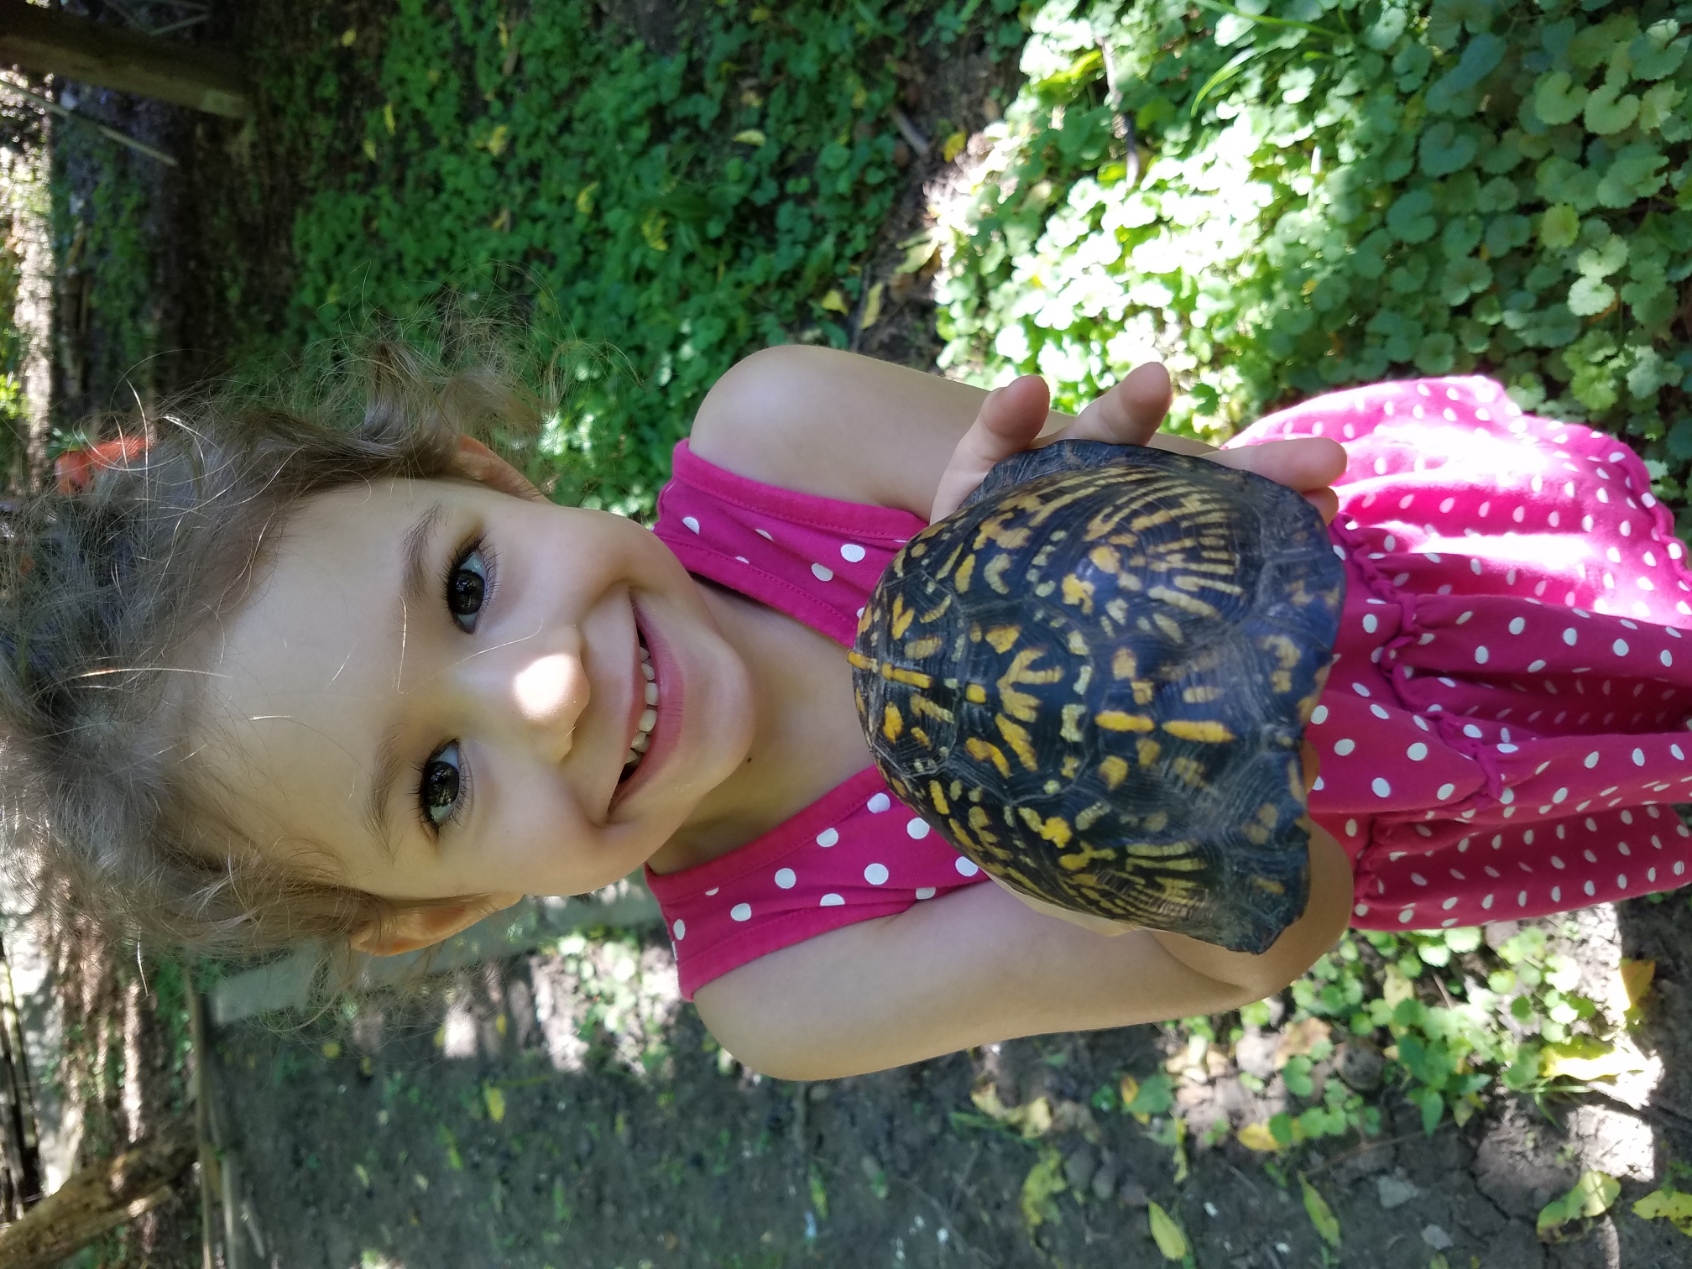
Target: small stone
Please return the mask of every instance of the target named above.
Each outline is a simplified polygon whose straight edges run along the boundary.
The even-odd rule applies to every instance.
[[[998,102],[989,96],[983,100],[981,109],[984,117],[990,122],[997,122],[1002,116],[1002,110]]]
[[[1419,1189],[1409,1182],[1391,1175],[1384,1175],[1377,1178],[1377,1192],[1379,1203],[1384,1210],[1393,1210],[1421,1195]]]
[[[1366,1046],[1349,1042],[1340,1046],[1338,1057],[1338,1073],[1342,1081],[1355,1092],[1366,1093],[1378,1090],[1382,1084],[1384,1060],[1381,1054]]]
[[[1453,1238],[1441,1227],[1430,1224],[1422,1229],[1421,1234],[1422,1240],[1431,1248],[1436,1251],[1443,1252],[1453,1246]]]
[[[882,1174],[882,1170],[877,1160],[872,1155],[866,1154],[861,1159],[860,1166],[865,1178],[873,1182]]]
[[[1102,1202],[1110,1198],[1116,1190],[1118,1175],[1117,1168],[1114,1160],[1107,1156],[1102,1161],[1093,1175],[1090,1188],[1094,1197]]]
[[[1082,1144],[1068,1154],[1064,1163],[1065,1178],[1072,1189],[1082,1191],[1088,1189],[1099,1165],[1098,1155],[1090,1145]]]
[[[815,1104],[828,1100],[831,1094],[829,1084],[822,1082],[812,1083],[807,1092],[808,1099]]]
[[[1273,1077],[1275,1070],[1275,1053],[1278,1039],[1273,1035],[1260,1032],[1243,1035],[1235,1046],[1234,1058],[1240,1070],[1266,1081]]]
[[[1144,1187],[1134,1179],[1127,1179],[1122,1184],[1118,1193],[1119,1200],[1125,1205],[1136,1208],[1144,1208],[1148,1205],[1149,1197]]]

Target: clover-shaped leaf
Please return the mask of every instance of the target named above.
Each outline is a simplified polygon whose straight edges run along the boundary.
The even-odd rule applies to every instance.
[[[1637,123],[1640,130],[1647,133],[1663,128],[1665,123],[1676,118],[1675,110],[1686,94],[1672,82],[1661,82],[1641,94],[1641,104]],[[1684,120],[1680,120],[1680,124],[1684,127]]]
[[[1547,124],[1555,126],[1570,122],[1579,116],[1584,108],[1589,95],[1588,90],[1573,83],[1568,72],[1558,70],[1546,73],[1536,81],[1532,98],[1535,115]]]
[[[1475,210],[1482,213],[1502,212],[1511,210],[1519,203],[1520,192],[1515,182],[1507,177],[1499,176],[1485,183],[1480,189],[1474,204]]]
[[[1405,93],[1411,93],[1422,84],[1432,64],[1432,54],[1427,47],[1417,42],[1412,41],[1404,44],[1393,57],[1392,66],[1398,88]]]
[[[1621,269],[1627,262],[1629,254],[1628,240],[1622,236],[1613,234],[1601,243],[1583,250],[1577,257],[1576,266],[1579,272],[1586,277],[1597,278],[1607,277]]]
[[[1502,256],[1525,245],[1532,238],[1532,221],[1526,216],[1511,211],[1494,217],[1489,221],[1484,238],[1487,251],[1493,257]],[[1574,232],[1578,232],[1578,217],[1575,218],[1575,230],[1571,231],[1568,246],[1574,241]]]
[[[1594,316],[1607,310],[1617,299],[1616,290],[1596,277],[1582,276],[1575,281],[1570,289],[1567,302],[1569,310],[1578,316]]]
[[[1633,143],[1619,150],[1597,187],[1597,199],[1601,205],[1614,208],[1628,207],[1637,201],[1651,196],[1661,189],[1668,179],[1666,171],[1668,160],[1656,145],[1644,141]]]
[[[1428,38],[1437,48],[1448,49],[1455,47],[1465,26],[1471,34],[1478,35],[1487,31],[1493,20],[1495,9],[1494,0],[1435,0],[1429,15]]]
[[[1376,22],[1363,33],[1363,41],[1366,46],[1379,52],[1384,52],[1393,47],[1407,28],[1409,16],[1406,9],[1395,4],[1387,3],[1382,6]]]
[[[1580,30],[1569,42],[1567,53],[1570,63],[1581,71],[1588,71],[1609,59],[1617,47],[1628,43],[1639,34],[1638,18],[1632,13],[1614,14],[1603,22]]]
[[[1433,195],[1426,188],[1417,188],[1408,191],[1394,201],[1387,213],[1387,227],[1396,238],[1409,245],[1428,241],[1438,228],[1438,222],[1432,214],[1434,203]]]
[[[1578,212],[1590,211],[1596,203],[1598,174],[1558,155],[1552,155],[1542,162],[1536,171],[1536,191],[1545,201],[1568,203]]]
[[[1608,80],[1588,95],[1582,120],[1588,130],[1601,136],[1613,135],[1631,126],[1640,114],[1640,98],[1635,94],[1620,94],[1620,86],[1612,80]]]
[[[1419,145],[1420,166],[1427,175],[1437,178],[1452,174],[1469,165],[1478,153],[1479,145],[1474,135],[1466,132],[1459,134],[1454,124],[1447,120],[1439,120],[1423,132]]]
[[[1464,302],[1472,295],[1485,291],[1492,284],[1493,276],[1491,268],[1484,262],[1474,257],[1467,257],[1449,262],[1444,270],[1441,287],[1441,297],[1449,306],[1455,306]]]
[[[1675,73],[1687,57],[1689,38],[1674,39],[1680,25],[1672,19],[1666,19],[1653,25],[1632,41],[1628,48],[1633,78],[1649,81],[1661,80]]]
[[[1621,287],[1621,297],[1627,304],[1634,319],[1647,329],[1654,330],[1665,327],[1676,316],[1678,309],[1677,298],[1674,289],[1658,281],[1634,281]]]

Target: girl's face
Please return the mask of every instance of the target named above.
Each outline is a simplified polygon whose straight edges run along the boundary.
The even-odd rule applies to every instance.
[[[753,737],[747,667],[716,627],[686,571],[653,534],[621,516],[530,501],[468,480],[394,481],[319,494],[293,511],[255,595],[227,625],[210,661],[198,757],[242,829],[279,859],[329,859],[340,882],[393,899],[580,893],[608,884],[646,861],[746,756]],[[645,754],[626,776],[631,744],[650,727]],[[643,671],[643,645],[655,675]]]

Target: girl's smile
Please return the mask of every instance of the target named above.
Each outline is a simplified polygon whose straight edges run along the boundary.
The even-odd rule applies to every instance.
[[[747,756],[754,734],[753,698],[745,663],[716,625],[697,585],[656,537],[630,520],[523,499],[468,481],[391,481],[314,496],[289,516],[254,596],[224,628],[197,719],[201,775],[258,849],[325,871],[336,881],[395,899],[583,892],[609,883],[649,860]]]

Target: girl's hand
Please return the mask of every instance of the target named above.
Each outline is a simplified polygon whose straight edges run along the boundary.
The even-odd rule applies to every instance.
[[[1299,491],[1330,523],[1338,509],[1337,495],[1327,486],[1346,469],[1345,450],[1337,443],[1324,438],[1302,438],[1222,450],[1183,438],[1157,435],[1172,398],[1168,373],[1160,363],[1148,363],[1132,370],[1123,380],[1089,404],[1066,426],[1042,435],[1049,421],[1065,417],[1051,414],[1049,388],[1039,376],[1024,376],[988,394],[972,426],[959,442],[940,481],[929,517],[931,523],[954,512],[996,463],[1034,445],[1063,439],[1144,445],[1203,456],[1235,469],[1250,471]]]

